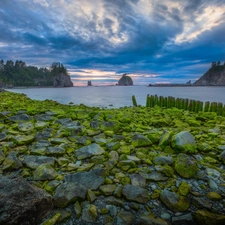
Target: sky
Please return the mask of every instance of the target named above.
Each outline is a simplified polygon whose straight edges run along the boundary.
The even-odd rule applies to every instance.
[[[210,67],[212,61],[225,61],[225,0],[120,0],[0,0],[0,59],[6,60],[24,60],[26,64],[41,67],[50,67],[53,62],[61,62],[67,69],[75,86],[87,85],[87,81],[91,80],[93,85],[113,85],[117,83],[123,73],[127,73],[133,80],[135,85],[145,85],[159,83],[186,83],[191,79],[192,83],[203,75]]]

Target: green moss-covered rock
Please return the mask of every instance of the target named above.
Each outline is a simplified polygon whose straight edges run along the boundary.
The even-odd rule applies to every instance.
[[[151,146],[152,144],[152,142],[146,137],[140,134],[135,134],[132,139],[132,145],[135,147],[140,147]]]
[[[161,201],[170,209],[176,212],[180,211],[182,212],[188,210],[190,204],[187,198],[186,197],[177,195],[175,192],[172,192],[167,190],[163,190],[160,197]]]
[[[216,192],[208,192],[207,194],[207,198],[214,201],[218,201],[222,199],[222,196]]]
[[[85,205],[82,211],[82,220],[87,222],[94,223],[96,221],[98,213],[97,215],[97,207],[95,205],[91,204],[86,204],[88,205]]]
[[[46,180],[54,180],[58,175],[58,174],[53,168],[53,167],[46,163],[47,164],[42,164],[37,167],[33,174],[34,176],[34,180],[38,181],[41,180],[39,181]]]
[[[163,150],[164,149],[168,146],[170,146],[170,144],[171,138],[173,133],[171,132],[166,132],[166,133],[162,135],[159,141],[159,148],[160,146]]]
[[[194,137],[190,132],[186,131],[183,131],[177,134],[172,137],[172,143],[171,141],[172,146],[175,150],[187,153],[195,153],[196,151],[196,145]]]
[[[175,169],[176,171],[181,177],[188,178],[194,177],[199,169],[198,168],[197,162],[194,158],[183,153],[179,153],[175,162]]]
[[[191,187],[190,186],[190,185],[185,182],[182,182],[179,187],[178,192],[179,194],[183,196],[187,196],[187,195],[189,192]]]
[[[115,192],[116,186],[117,185],[113,185],[109,184],[110,185],[102,185],[100,186],[100,190],[103,194],[107,196],[113,194],[114,190]]]
[[[32,143],[34,139],[34,136],[32,135],[20,135],[12,137],[13,142],[14,142],[18,145],[24,145]]]
[[[220,225],[225,224],[225,215],[218,214],[209,212],[210,211],[204,210],[197,210],[194,214],[194,218],[196,222],[200,225]]]

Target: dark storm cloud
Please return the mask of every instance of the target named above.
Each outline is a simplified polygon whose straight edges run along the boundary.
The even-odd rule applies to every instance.
[[[5,60],[17,58],[36,65],[48,66],[55,61],[61,61],[70,69],[74,68],[100,69],[104,71],[128,72],[134,74],[139,74],[141,82],[152,80],[150,74],[156,74],[162,81],[176,79],[198,78],[210,65],[210,61],[225,60],[225,42],[224,38],[225,28],[225,0],[186,0],[182,1],[174,0],[165,1],[149,0],[98,0],[94,1],[84,0],[73,1],[69,0],[33,0],[29,1],[21,0],[12,0],[10,1],[1,1],[0,16],[0,57]],[[140,74],[147,74],[146,76]]]

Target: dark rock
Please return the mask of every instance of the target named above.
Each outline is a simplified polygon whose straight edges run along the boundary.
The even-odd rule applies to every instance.
[[[105,151],[101,146],[95,143],[88,145],[76,150],[75,152],[75,156],[80,160],[80,159],[84,159],[89,158],[96,155],[100,155],[104,153]]]
[[[27,167],[32,169],[36,169],[39,165],[46,163],[47,163],[52,166],[54,166],[55,160],[55,158],[54,157],[40,156],[36,156],[28,155],[26,156],[25,156],[23,161],[22,163]]]
[[[14,170],[19,169],[23,167],[21,162],[20,161],[17,157],[18,152],[17,154],[17,152],[13,152],[9,154],[8,157],[6,157],[3,163],[3,170]]]
[[[148,180],[155,181],[164,181],[168,179],[169,178],[165,176],[161,173],[155,172],[153,172],[149,174],[141,173],[140,174],[141,176]]]
[[[178,174],[182,177],[186,178],[190,178],[195,176],[199,169],[198,168],[196,159],[191,156],[185,155],[187,154],[180,153],[179,155],[178,153],[177,159],[175,163],[175,169]]]
[[[53,146],[55,147],[47,147],[46,153],[48,154],[46,155],[60,156],[64,154],[65,153],[65,149],[63,147],[57,146]]]
[[[161,201],[170,209],[176,212],[181,211],[186,211],[189,207],[190,204],[187,198],[182,196],[177,195],[175,192],[172,192],[167,190],[163,190],[160,197]]]
[[[14,122],[23,121],[29,121],[31,119],[30,116],[29,116],[26,114],[21,114],[17,115],[14,116],[10,117],[9,116],[9,120]]]
[[[159,165],[166,164],[170,165],[173,164],[173,158],[170,156],[159,156],[155,158],[154,158],[153,162],[155,163],[153,164]]]
[[[82,212],[82,220],[88,222],[90,222],[91,223],[96,221],[97,217],[97,207],[95,205],[91,204],[86,204],[83,209]]]
[[[215,214],[217,213],[211,213],[206,210],[197,210],[194,214],[194,220],[196,221],[198,225],[221,225],[225,224],[225,215]]]
[[[57,188],[53,197],[53,201],[55,206],[60,207],[65,207],[72,202],[76,202],[78,200],[84,200],[86,196],[87,192],[87,188],[82,185],[83,184],[77,183],[70,183],[66,182],[57,187]]]
[[[88,189],[94,190],[98,189],[100,185],[104,182],[104,178],[100,175],[97,174],[93,171],[89,171],[91,172],[81,172],[73,174],[66,175],[65,177],[65,181],[68,182],[76,182],[83,185],[84,186]]]
[[[4,141],[8,138],[7,137],[6,133],[2,132],[4,133],[0,133],[0,142],[3,141]]]
[[[116,225],[128,225],[132,224],[132,222],[135,218],[135,216],[130,212],[122,211],[118,213],[117,218]]]
[[[206,209],[211,210],[212,206],[212,203],[210,201],[200,197],[194,197],[191,199],[191,203],[196,207],[199,209]]]
[[[132,174],[131,176],[130,174],[131,184],[135,186],[139,186],[144,188],[146,185],[146,179],[142,176],[138,174]]]
[[[27,225],[33,225],[40,224],[42,220],[53,207],[52,201],[52,197],[48,193],[43,190],[31,185],[21,177],[0,177],[0,224]]]
[[[155,217],[151,215],[141,215],[138,220],[137,223],[139,225],[168,225],[168,223],[164,220],[160,218]]]
[[[185,225],[195,225],[195,222],[193,220],[192,214],[190,213],[187,214],[175,217],[172,217],[172,224],[175,225],[182,225],[180,224]]]
[[[139,187],[128,184],[126,184],[122,190],[122,193],[126,198],[127,199],[131,201],[134,201],[140,203],[145,203],[149,201],[150,197],[148,192],[147,189],[146,189]]]
[[[128,74],[123,74],[119,81],[118,80],[118,85],[124,86],[128,86],[133,85],[133,81],[131,77],[129,76],[126,75]]]
[[[192,85],[201,86],[205,86],[214,85],[212,86],[219,85],[225,85],[225,66],[223,65],[214,65],[202,76]]]
[[[60,75],[54,76],[53,85],[55,87],[73,87],[73,82],[71,80],[69,75],[62,74],[58,74]]]
[[[152,144],[152,142],[146,137],[141,134],[135,134],[132,139],[132,145],[135,147],[140,147],[151,146]]]

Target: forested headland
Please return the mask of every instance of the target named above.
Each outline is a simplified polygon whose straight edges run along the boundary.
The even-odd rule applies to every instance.
[[[58,62],[54,62],[49,69],[47,68],[39,68],[35,66],[27,66],[25,62],[18,60],[14,62],[11,60],[7,60],[5,63],[3,59],[0,62],[0,86],[4,87],[25,86],[73,86],[66,68],[64,67],[62,63]],[[62,77],[67,81],[67,85],[63,84],[66,82],[61,83]]]

